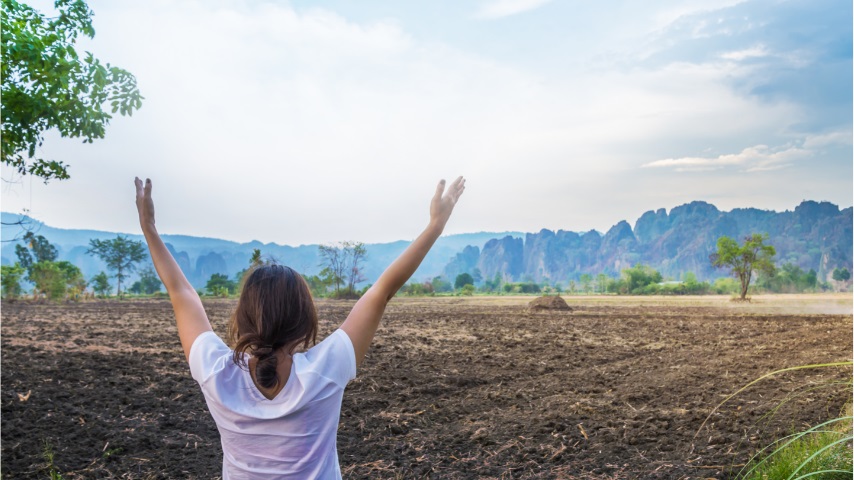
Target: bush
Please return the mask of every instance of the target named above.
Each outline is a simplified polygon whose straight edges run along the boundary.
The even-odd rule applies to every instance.
[[[474,295],[475,289],[474,285],[470,284],[465,284],[460,290],[460,294],[466,296],[470,296]]]

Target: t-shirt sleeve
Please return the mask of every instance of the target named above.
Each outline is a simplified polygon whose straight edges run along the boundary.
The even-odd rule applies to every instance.
[[[194,341],[190,349],[189,362],[190,370],[193,378],[201,384],[211,376],[215,371],[218,361],[224,356],[231,352],[227,345],[212,331],[208,331],[199,335]]]
[[[326,378],[330,379],[343,389],[350,380],[355,379],[356,373],[355,351],[352,342],[347,334],[342,330],[338,329],[321,342],[310,349],[305,354],[307,359],[312,365],[312,370]]]

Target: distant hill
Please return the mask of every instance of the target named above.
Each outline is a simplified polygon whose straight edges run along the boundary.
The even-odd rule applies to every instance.
[[[256,241],[241,243],[220,239],[182,235],[162,235],[163,239],[190,281],[196,288],[202,289],[212,273],[222,273],[232,276],[247,266],[253,249],[259,248],[264,256],[270,256],[302,273],[313,275],[319,273],[318,244],[291,246]],[[52,227],[29,217],[3,212],[2,223],[7,224],[23,219],[34,232],[45,237],[59,249],[59,259],[69,261],[80,267],[87,279],[105,269],[104,263],[86,253],[90,239],[107,239],[116,237],[117,232],[77,229],[63,229]],[[500,236],[523,237],[523,232],[482,232],[443,236],[437,242],[413,277],[417,280],[425,280],[441,274],[444,266],[460,251],[468,245],[482,246],[491,239]],[[368,258],[364,269],[368,284],[374,282],[382,272],[405,248],[410,242],[401,240],[396,242],[367,244]],[[12,240],[24,233],[20,227],[4,225],[0,231],[3,242],[0,251],[2,265],[13,264],[17,260],[13,248],[18,242]],[[132,240],[144,240],[142,234],[127,234]]]
[[[707,202],[695,201],[672,209],[669,214],[663,209],[644,213],[635,223],[634,229],[625,221],[619,222],[603,235],[594,231],[583,233],[543,230],[537,233],[528,233],[522,238],[507,236],[490,240],[482,246],[471,245],[459,253],[445,266],[444,274],[452,280],[459,273],[480,269],[483,278],[491,278],[497,273],[507,280],[524,280],[562,282],[576,280],[584,273],[618,275],[620,271],[637,263],[647,264],[658,270],[666,277],[678,279],[686,272],[694,272],[701,281],[724,276],[727,272],[711,268],[709,257],[716,249],[717,238],[725,235],[741,240],[750,233],[767,233],[777,252],[776,264],[792,263],[807,271],[814,268],[821,280],[828,281],[834,268],[845,267],[852,271],[852,208],[839,209],[836,205],[826,202],[804,201],[792,211],[778,212],[747,208],[723,212]]]

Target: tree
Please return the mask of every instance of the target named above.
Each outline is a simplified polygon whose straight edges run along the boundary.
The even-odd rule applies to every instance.
[[[75,296],[83,293],[87,287],[87,283],[80,269],[75,265],[67,261],[60,261],[55,263],[63,273],[68,293]]]
[[[58,251],[43,235],[36,235],[32,232],[27,232],[22,238],[25,242],[26,246],[18,244],[14,246],[19,265],[27,272],[27,279],[32,282],[32,269],[34,264],[42,262],[51,262],[55,261],[58,255]]]
[[[36,292],[46,295],[53,300],[58,299],[64,296],[67,288],[64,273],[55,262],[44,261],[33,264],[31,269],[30,280],[34,283]]]
[[[112,113],[130,115],[141,106],[142,99],[134,76],[121,68],[102,63],[87,51],[81,58],[75,47],[79,34],[93,39],[95,33],[91,19],[93,13],[83,0],[58,0],[54,3],[59,15],[48,18],[29,6],[13,0],[3,0],[2,13],[2,87],[0,94],[2,105],[2,163],[15,168],[21,175],[32,174],[45,180],[69,178],[67,166],[61,161],[36,158],[37,148],[43,144],[45,131],[55,129],[64,137],[80,138],[89,143],[103,137],[112,115],[103,109],[104,103],[110,103]]]
[[[431,284],[435,293],[439,293],[452,292],[453,288],[449,281],[445,281],[441,276],[437,276],[432,279]]]
[[[140,241],[135,241],[129,240],[126,236],[118,235],[115,239],[109,240],[105,240],[91,239],[89,248],[86,253],[96,256],[106,263],[109,270],[117,272],[113,275],[117,280],[117,295],[121,295],[121,286],[122,282],[128,275],[134,271],[137,263],[143,260],[147,257],[144,244]]]
[[[590,274],[586,273],[580,274],[579,280],[581,284],[581,287],[584,292],[588,294],[590,293],[591,285],[593,278]]]
[[[637,264],[634,267],[622,270],[622,274],[625,282],[625,293],[643,293],[639,291],[648,285],[660,283],[663,279],[660,273],[647,265]]]
[[[82,293],[86,286],[86,283],[79,268],[67,261],[54,262],[48,261],[43,261],[33,264],[31,271],[31,280],[34,284],[37,292],[47,295],[49,299],[54,300],[62,299],[69,291],[73,295]]]
[[[482,271],[478,268],[474,268],[472,272],[472,276],[475,285],[480,284],[483,280]]]
[[[734,277],[738,279],[740,284],[740,299],[745,301],[752,276],[754,272],[773,275],[775,269],[772,259],[776,252],[774,246],[766,245],[768,234],[752,234],[744,238],[744,245],[739,245],[736,240],[726,236],[720,237],[717,242],[717,252],[709,256],[713,266],[717,268],[728,268]]]
[[[365,280],[362,270],[362,264],[368,254],[363,242],[346,241],[325,245],[319,245],[319,251],[322,269],[320,274],[324,281],[330,285],[335,285],[334,297],[341,297],[341,285],[346,282],[346,295],[356,295],[355,285]]]
[[[843,267],[844,268],[835,268],[832,273],[832,279],[836,281],[841,281],[843,282],[848,280],[851,278],[851,274],[848,269]]]
[[[17,262],[13,265],[6,265],[0,266],[0,284],[2,284],[2,294],[3,298],[13,299],[19,297],[22,292],[20,282],[26,270]]]
[[[139,293],[150,295],[160,291],[162,284],[155,270],[150,265],[140,271],[140,277],[137,283],[139,283]]]
[[[348,287],[348,292],[355,295],[355,287],[358,283],[366,281],[362,271],[362,263],[366,259],[367,251],[363,242],[343,242],[344,257],[348,262],[348,276],[349,280]]]
[[[104,297],[110,292],[111,286],[109,282],[109,278],[106,273],[103,271],[96,275],[90,280],[92,288],[96,295]]]
[[[264,263],[260,249],[253,249],[252,255],[250,259],[250,268],[257,267],[263,265]]]
[[[465,296],[471,296],[475,293],[475,288],[473,284],[464,284],[460,289],[460,293]]]
[[[606,274],[602,273],[596,275],[596,284],[598,293],[606,293],[607,285],[609,278]]]
[[[341,283],[345,280],[344,276],[347,265],[341,248],[333,244],[328,245],[319,245],[319,253],[321,258],[321,262],[320,266],[325,267],[321,270],[320,274],[324,281],[331,285],[335,284],[335,291],[336,297],[340,292]]]
[[[462,289],[466,285],[474,285],[474,279],[472,275],[468,273],[461,273],[455,278],[454,287],[456,289]]]
[[[205,288],[208,293],[212,295],[219,295],[226,296],[231,293],[235,292],[237,287],[236,283],[228,278],[228,275],[225,274],[213,273],[207,282]]]

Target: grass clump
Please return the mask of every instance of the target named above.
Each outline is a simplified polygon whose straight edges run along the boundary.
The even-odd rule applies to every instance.
[[[52,480],[62,480],[63,478],[58,469],[54,463],[54,455],[53,448],[51,444],[48,440],[44,440],[42,455],[46,463],[46,468],[48,471],[49,478]]]
[[[820,480],[851,479],[854,475],[854,459],[852,459],[852,444],[854,440],[852,433],[852,405],[848,402],[840,416],[775,441],[755,454],[734,477],[741,480],[799,480],[803,479]],[[795,366],[768,373],[752,381],[726,398],[712,410],[712,414],[730,400],[751,386],[769,377],[794,370],[852,367],[851,361]],[[814,391],[824,387],[842,387],[850,393],[854,387],[854,382],[849,380],[842,382],[829,382],[807,391]],[[773,415],[782,405],[793,399],[797,395],[790,395],[768,414]],[[711,413],[699,428],[702,429],[712,415]]]
[[[738,478],[746,480],[787,479],[795,480],[807,478],[827,480],[836,479],[851,479],[854,474],[854,459],[852,459],[852,424],[851,407],[849,403],[846,415],[828,421],[814,427],[778,440],[759,452],[745,468]]]

